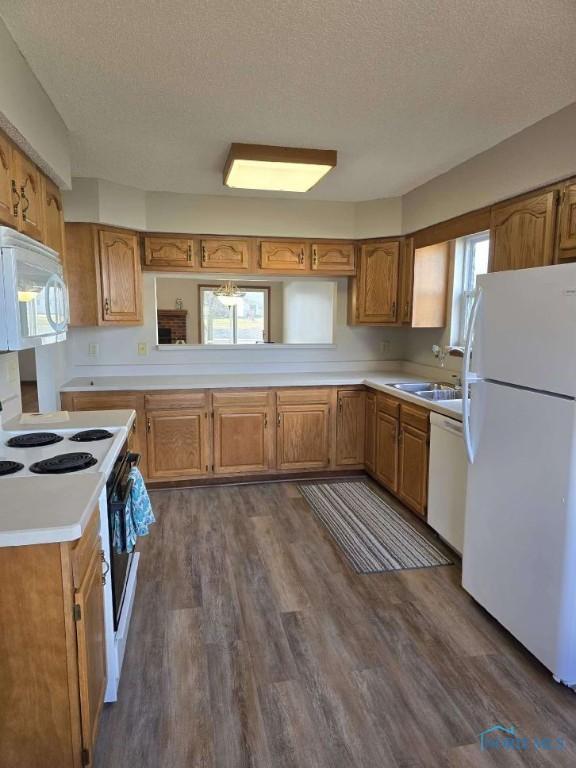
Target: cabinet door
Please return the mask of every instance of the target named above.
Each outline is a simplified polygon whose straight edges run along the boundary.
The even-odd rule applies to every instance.
[[[410,325],[412,321],[413,289],[414,261],[414,242],[413,238],[407,238],[404,244],[401,263],[400,303],[400,323]]]
[[[398,495],[407,506],[420,515],[425,516],[426,512],[428,468],[428,434],[402,423],[400,433],[399,450],[399,478]]]
[[[268,471],[273,465],[273,427],[271,410],[267,407],[257,406],[232,406],[214,409],[214,472],[218,474],[250,473]]]
[[[320,469],[328,467],[330,463],[330,407],[326,404],[305,404],[278,406],[277,453],[277,469]]]
[[[201,268],[208,270],[220,271],[237,270],[245,270],[249,269],[249,245],[247,241],[239,240],[217,240],[203,240],[201,244]]]
[[[260,245],[260,268],[266,270],[283,272],[306,271],[308,268],[307,260],[308,252],[308,244],[301,242],[262,241]]]
[[[365,392],[357,390],[339,390],[337,397],[336,443],[336,465],[358,465],[364,462],[365,418]]]
[[[376,475],[383,485],[393,492],[396,492],[398,488],[398,433],[399,425],[398,420],[380,411],[377,413],[376,442]]]
[[[325,272],[331,274],[338,274],[347,275],[355,273],[355,246],[351,243],[337,244],[322,243],[312,245],[312,271]]]
[[[75,595],[75,609],[81,720],[82,741],[84,749],[92,756],[97,733],[99,719],[103,703],[106,684],[106,660],[105,649],[103,589],[102,576],[102,552],[99,536],[90,563],[80,586]]]
[[[17,189],[20,196],[20,218],[19,229],[25,234],[40,241],[44,239],[42,184],[40,171],[28,158],[14,149],[16,159]]]
[[[141,270],[137,235],[109,230],[99,230],[99,238],[101,285],[101,317],[103,323],[117,323],[138,324],[142,322],[142,301]]]
[[[0,133],[0,224],[16,227],[18,220],[18,216],[14,212],[14,207],[18,199],[18,195],[15,190],[15,183],[14,158],[12,149],[12,145],[9,139]]]
[[[559,259],[566,258],[565,250],[576,250],[576,183],[568,186],[563,191],[560,218]],[[574,253],[569,255],[573,257]]]
[[[51,248],[59,254],[62,260],[64,260],[64,248],[65,242],[62,198],[59,188],[49,179],[44,176],[42,180],[43,188],[42,196],[43,200],[45,229],[45,236],[44,241],[47,246]]]
[[[369,471],[374,473],[376,470],[376,435],[377,431],[376,412],[376,395],[372,392],[366,392],[365,419],[365,438],[364,461],[366,467]]]
[[[194,265],[194,254],[193,241],[185,238],[171,238],[165,237],[152,236],[144,238],[145,260],[146,265],[162,267],[170,266],[175,267],[184,267],[188,268]]]
[[[366,324],[394,324],[397,319],[397,303],[400,260],[400,241],[388,242],[388,243],[364,245],[361,249],[359,272],[357,280],[358,295],[357,300],[358,322]]]
[[[172,479],[182,479],[197,475],[205,475],[209,472],[207,417],[207,412],[204,408],[166,411],[148,411],[146,415],[147,423],[148,474],[149,480]]]
[[[552,265],[553,257],[557,199],[557,191],[552,191],[517,202],[507,203],[494,206],[491,211],[490,250],[490,272]]]

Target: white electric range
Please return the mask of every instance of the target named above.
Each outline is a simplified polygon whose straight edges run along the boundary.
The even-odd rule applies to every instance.
[[[37,477],[40,499],[42,480],[46,475],[101,473],[106,481],[99,498],[101,544],[103,553],[103,575],[110,574],[104,581],[104,600],[107,664],[107,685],[104,700],[108,702],[117,700],[118,687],[135,593],[139,553],[116,553],[112,546],[112,526],[116,510],[122,516],[130,495],[131,485],[128,475],[131,467],[139,462],[139,456],[130,453],[127,448],[127,429],[122,427],[108,428],[72,429],[0,431],[0,483],[7,484],[13,482],[14,492],[18,493],[18,479]]]

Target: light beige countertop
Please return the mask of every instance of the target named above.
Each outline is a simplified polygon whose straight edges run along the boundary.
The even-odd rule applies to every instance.
[[[429,380],[424,377],[400,371],[373,372],[359,371],[360,372],[322,373],[268,373],[246,374],[224,374],[188,376],[183,375],[175,376],[95,377],[76,378],[67,382],[61,387],[61,391],[136,391],[202,389],[276,387],[339,386],[362,385],[391,394],[401,399],[409,401],[444,415],[460,420],[462,419],[462,400],[451,401],[432,402],[390,387],[392,383]],[[439,381],[452,381],[453,375],[450,371],[440,372],[434,378]]]
[[[105,487],[108,476],[108,470],[93,472],[85,472],[57,475],[20,476],[16,475],[0,477],[0,547],[66,542],[75,540],[81,537]],[[99,427],[117,430],[118,434],[103,461],[105,468],[112,465],[124,442],[135,418],[134,410],[94,411],[71,412],[68,419],[34,425],[21,423],[20,416],[3,425],[2,430],[7,432],[20,431],[32,431],[39,428],[43,431],[69,429],[76,431]]]

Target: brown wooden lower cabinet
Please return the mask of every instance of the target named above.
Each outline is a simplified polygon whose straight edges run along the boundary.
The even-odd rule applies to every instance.
[[[147,411],[146,418],[148,462],[148,479],[153,480],[177,479],[205,475],[209,472],[208,412],[205,408],[157,411]]]
[[[215,390],[169,390],[149,392],[85,392],[63,393],[63,406],[72,410],[134,408],[138,414],[136,431],[129,442],[131,449],[143,454],[142,465],[150,482],[164,482],[229,476],[365,468],[376,480],[418,514],[425,516],[427,497],[429,412],[425,408],[384,393],[352,387]]]
[[[311,469],[324,469],[330,467],[330,408],[328,404],[316,403],[318,404],[299,404],[279,405],[277,413],[277,469],[282,470]]]
[[[336,466],[360,466],[364,463],[365,405],[365,392],[361,390],[344,390],[340,389],[337,394],[336,443]]]
[[[398,420],[381,411],[378,411],[376,421],[376,478],[391,492],[396,493],[398,486]]]
[[[6,768],[26,768],[34,766],[45,768],[77,768],[93,765],[93,752],[106,682],[102,572],[102,553],[99,532],[99,513],[96,509],[83,537],[77,542],[0,548],[0,582],[11,587],[1,591],[0,598],[0,765]]]

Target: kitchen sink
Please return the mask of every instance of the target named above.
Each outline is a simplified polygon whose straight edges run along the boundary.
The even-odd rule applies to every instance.
[[[393,387],[401,391],[415,394],[419,394],[423,392],[439,392],[446,391],[450,392],[456,388],[454,384],[441,382],[412,382],[408,383],[397,383],[390,385]]]
[[[463,396],[461,389],[452,387],[452,388],[419,391],[413,392],[414,395],[430,401],[442,401],[461,400]]]

